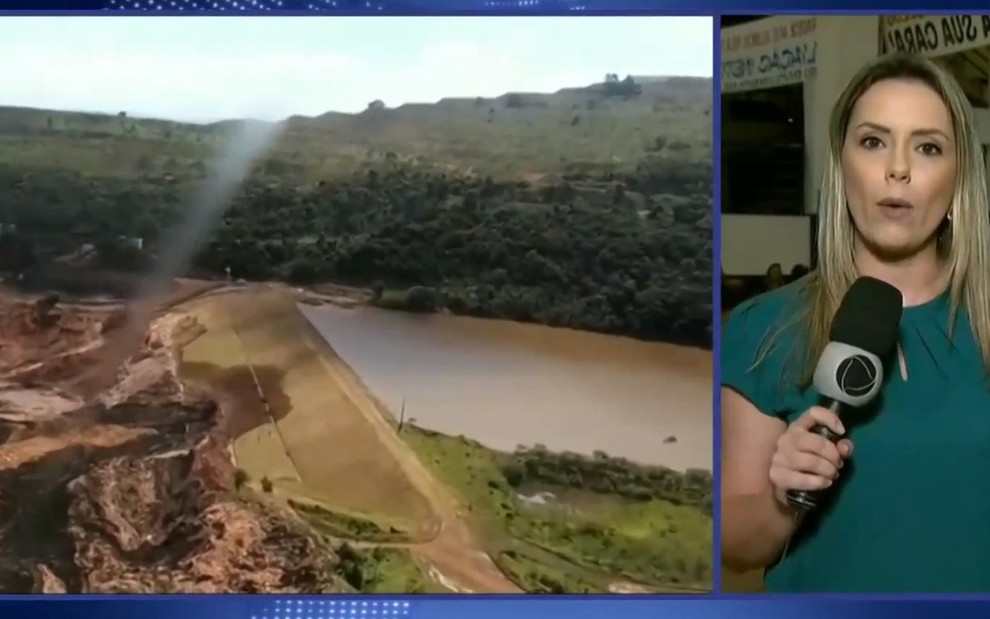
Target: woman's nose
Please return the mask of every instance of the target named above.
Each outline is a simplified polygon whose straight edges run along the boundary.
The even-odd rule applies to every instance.
[[[888,180],[901,183],[906,182],[910,182],[910,166],[908,162],[908,157],[900,153],[892,152],[888,165],[887,176]]]

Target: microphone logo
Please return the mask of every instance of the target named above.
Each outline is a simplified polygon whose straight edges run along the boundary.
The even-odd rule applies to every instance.
[[[842,360],[838,365],[835,376],[836,382],[842,392],[852,397],[859,397],[867,395],[875,388],[878,377],[878,371],[871,359],[863,355],[853,355]]]

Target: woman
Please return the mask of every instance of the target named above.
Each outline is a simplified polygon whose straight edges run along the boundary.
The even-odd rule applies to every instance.
[[[773,263],[768,269],[765,275],[764,282],[766,290],[769,291],[782,287],[786,282],[780,263]]]
[[[990,269],[990,228],[984,163],[971,109],[959,85],[945,69],[922,57],[883,57],[859,71],[839,98],[832,113],[828,151],[819,205],[818,266],[809,276],[746,302],[732,312],[722,339],[722,553],[725,564],[738,569],[769,568],[765,581],[769,592],[990,592]],[[846,289],[860,274],[879,278],[899,288],[905,301],[896,361],[891,365],[875,413],[835,415],[820,407],[809,377],[827,340],[831,320]],[[786,491],[827,489],[831,497],[827,506],[802,516],[786,505]],[[845,436],[836,445],[808,431],[818,422]]]

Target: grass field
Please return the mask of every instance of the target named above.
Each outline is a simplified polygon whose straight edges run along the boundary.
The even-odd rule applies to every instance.
[[[488,449],[475,442],[406,426],[401,435],[434,470],[438,476],[457,490],[470,514],[483,526],[490,550],[502,569],[516,574],[517,581],[549,591],[601,591],[618,582],[638,583],[654,591],[699,591],[711,588],[712,519],[696,507],[678,506],[660,500],[635,502],[616,496],[549,487],[525,489],[520,493],[509,486],[500,468],[506,456]],[[539,504],[520,497],[551,490],[556,498],[552,504]]]

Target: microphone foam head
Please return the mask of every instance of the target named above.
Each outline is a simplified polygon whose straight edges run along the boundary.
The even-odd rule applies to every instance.
[[[894,287],[877,279],[862,277],[854,282],[844,297],[833,320],[829,343],[821,354],[813,379],[814,385],[822,396],[855,407],[866,406],[879,392],[884,379],[883,358],[890,354],[896,345],[903,304],[901,293]]]
[[[896,344],[903,307],[903,299],[899,290],[890,284],[874,278],[864,276],[859,278],[852,284],[843,298],[833,320],[830,333],[830,340],[858,348],[882,359],[892,352]]]

